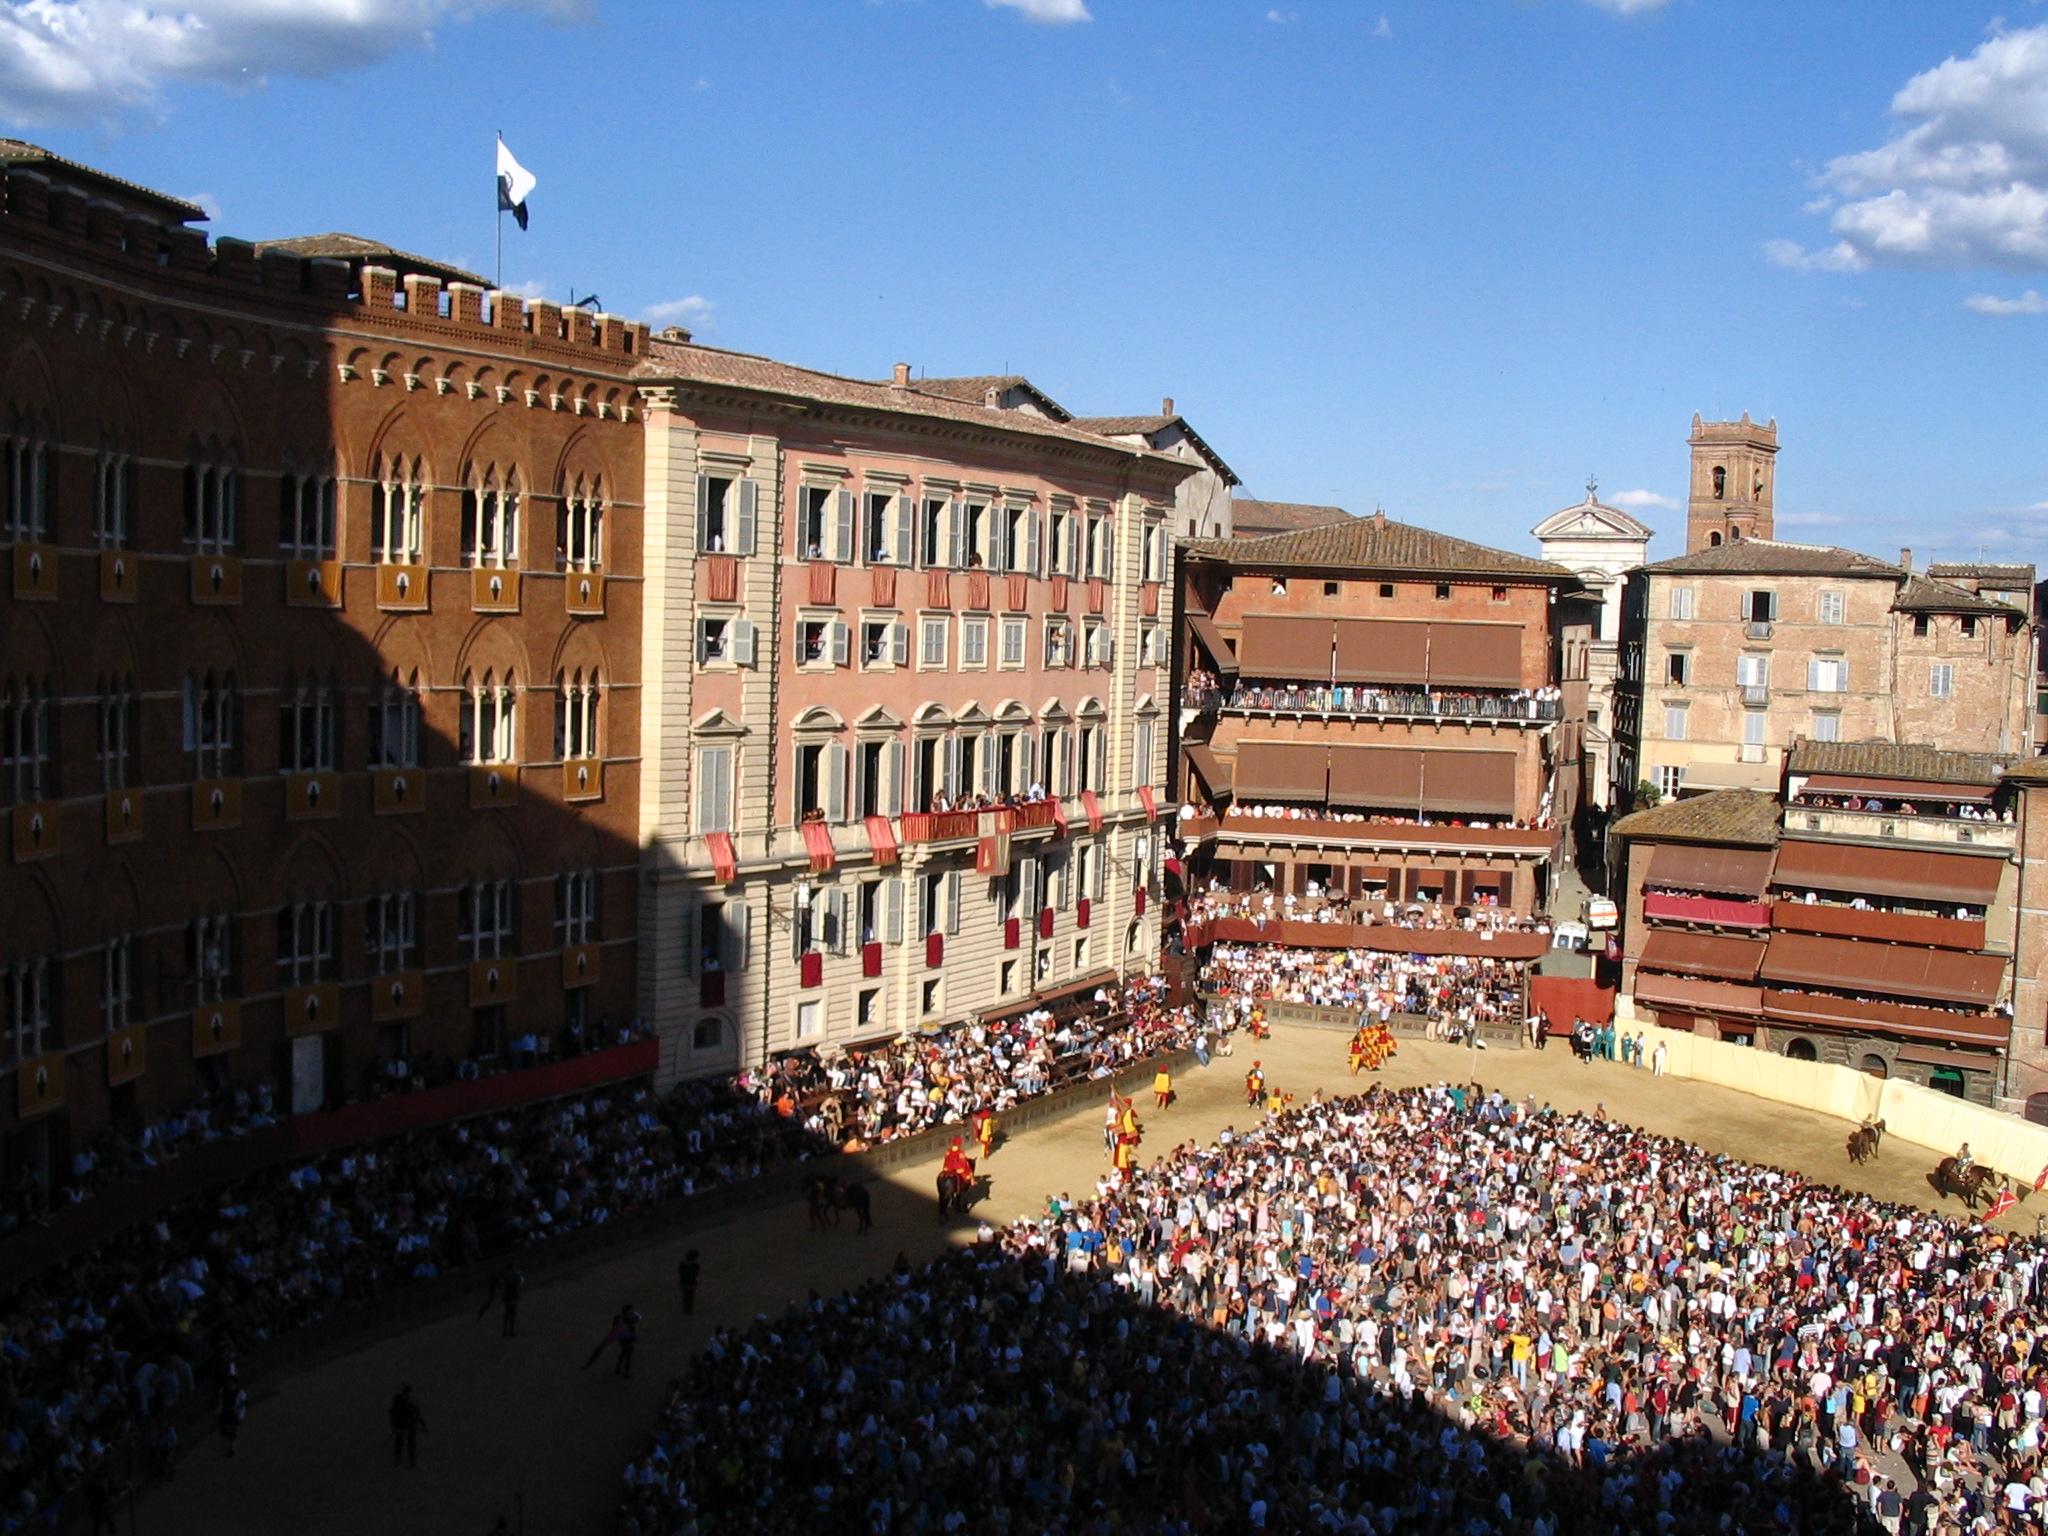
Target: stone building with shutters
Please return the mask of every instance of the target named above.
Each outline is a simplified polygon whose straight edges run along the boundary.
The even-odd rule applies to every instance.
[[[2015,1108],[2032,1089],[2007,1063],[2041,1056],[2017,1009],[2034,999],[2015,990],[2014,956],[2029,954],[2023,924],[2023,792],[2000,757],[1877,742],[1794,744],[1779,792],[1727,789],[1626,816],[1614,829],[1625,891],[1622,990],[1636,1017],[1786,1054],[1908,1079],[1982,1103]]]
[[[1081,428],[1021,378],[861,381],[670,338],[657,338],[636,373],[647,429],[645,665],[641,1010],[659,1032],[665,1076],[727,1071],[786,1052],[870,1043],[925,1027],[1028,1010],[1153,963],[1169,721],[1173,497],[1195,463]]]
[[[641,325],[490,291],[470,274],[364,239],[334,234],[260,245],[202,232],[200,209],[18,142],[0,141],[0,632],[0,836],[0,1189],[61,1179],[103,1129],[265,1085],[282,1116],[375,1096],[398,1061],[428,1077],[466,1057],[499,1067],[526,1036],[545,1055],[631,1017],[636,969],[642,423],[635,371],[648,355]]]
[[[1180,574],[1182,703],[1176,785],[1186,803],[1213,812],[1182,822],[1194,840],[1197,869],[1240,891],[1265,887],[1299,897],[1313,887],[1381,903],[1498,904],[1524,914],[1543,908],[1575,807],[1576,778],[1558,767],[1577,760],[1591,622],[1573,572],[1549,562],[1496,550],[1376,515],[1294,533],[1186,545]]]
[[[1624,636],[1615,690],[1617,723],[1643,776],[1666,797],[1719,788],[1777,789],[1792,742],[1878,739],[1969,752],[2024,755],[2032,749],[2035,629],[2027,609],[1912,571],[1910,550],[1895,564],[1837,547],[1744,538],[1645,566],[1630,576],[1624,596]]]

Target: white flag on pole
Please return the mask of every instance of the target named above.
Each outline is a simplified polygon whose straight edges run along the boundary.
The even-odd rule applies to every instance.
[[[497,140],[497,158],[496,165],[499,209],[511,212],[522,230],[528,227],[527,198],[536,185],[536,178],[517,161],[503,140]]]

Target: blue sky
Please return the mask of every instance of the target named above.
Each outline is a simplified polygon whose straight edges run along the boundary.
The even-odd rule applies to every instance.
[[[1675,0],[530,0],[187,0],[167,14],[134,0],[0,0],[0,126],[68,155],[218,207],[213,229],[255,239],[341,228],[489,271],[494,129],[538,177],[528,234],[506,225],[506,283],[557,297],[595,290],[611,310],[690,323],[703,340],[869,377],[904,359],[926,373],[1023,372],[1078,414],[1151,410],[1168,393],[1260,497],[1337,502],[1512,546],[1596,475],[1660,529],[1659,554],[1680,548],[1684,445],[1693,411],[1780,420],[1779,535],[1928,558],[2048,557],[2048,6]]]

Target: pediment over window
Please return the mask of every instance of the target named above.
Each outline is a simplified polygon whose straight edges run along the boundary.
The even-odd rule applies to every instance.
[[[714,708],[696,720],[692,726],[693,736],[740,736],[747,733],[747,728],[720,709]]]

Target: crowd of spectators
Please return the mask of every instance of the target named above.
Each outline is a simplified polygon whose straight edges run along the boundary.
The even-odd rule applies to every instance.
[[[1405,688],[1350,684],[1277,684],[1244,682],[1237,686],[1225,706],[1232,709],[1330,714],[1335,713],[1384,714],[1514,720],[1555,720],[1561,715],[1561,689],[1551,686],[1536,689],[1496,690]]]
[[[1570,1531],[1884,1533],[1914,1536],[2043,1529],[2048,1333],[2041,1325],[2044,1247],[1621,1125],[1442,1085],[1302,1106],[1208,1149],[1182,1144],[1097,1201],[1051,1200],[1046,1214],[830,1301],[815,1296],[740,1330],[722,1329],[668,1392],[651,1438],[625,1469],[619,1529],[628,1536],[791,1531],[1186,1534],[1205,1530],[1551,1536]]]
[[[1216,886],[1187,902],[1185,921],[1193,925],[1231,916],[1263,923],[1280,920],[1367,925],[1445,931],[1547,934],[1551,929],[1547,913],[1518,914],[1487,892],[1463,903],[1392,900],[1385,895],[1384,887],[1355,894],[1323,886],[1311,877],[1301,895],[1290,892],[1277,895],[1269,886],[1249,891],[1233,891]]]
[[[1249,803],[1238,801],[1229,806],[1229,814],[1235,817],[1288,820],[1310,820],[1333,823],[1409,826],[1435,826],[1481,830],[1502,829],[1547,830],[1554,824],[1548,814],[1529,820],[1517,818],[1488,818],[1412,815],[1346,810],[1332,807],[1278,803]]]
[[[1359,949],[1317,949],[1276,945],[1214,944],[1200,974],[1203,990],[1233,1001],[1242,1014],[1269,1000],[1369,1013],[1384,1024],[1396,1013],[1426,1017],[1432,1037],[1461,1039],[1478,1024],[1519,1023],[1524,1016],[1526,963],[1516,960],[1458,955],[1423,955]]]
[[[758,1073],[741,1074],[737,1090],[795,1120],[826,1145],[856,1150],[947,1124],[962,1124],[984,1107],[999,1114],[1020,1102],[1079,1080],[1108,1077],[1147,1057],[1193,1047],[1201,1026],[1190,1009],[1168,1007],[1164,979],[1150,975],[1102,985],[1045,1007],[863,1048],[825,1053],[802,1051],[782,1057]]]
[[[231,1362],[265,1341],[498,1254],[573,1234],[682,1195],[735,1183],[857,1141],[830,1136],[822,1103],[800,1109],[792,1097],[820,1072],[846,1128],[870,1142],[964,1119],[983,1103],[1006,1106],[1073,1075],[1103,1075],[1122,1064],[1193,1042],[1199,1027],[1184,1011],[1166,1009],[1162,981],[1141,977],[1122,995],[1108,988],[1088,999],[1087,1017],[1054,1026],[1041,1014],[1002,1027],[953,1029],[892,1048],[729,1079],[687,1081],[659,1096],[642,1081],[530,1105],[271,1166],[156,1213],[152,1221],[41,1274],[9,1296],[0,1328],[0,1534],[58,1528],[74,1495],[99,1508],[129,1469],[126,1447],[144,1445],[159,1474],[173,1461],[181,1403],[232,1380]],[[251,1090],[247,1113],[269,1101]]]
[[[1933,816],[1987,822],[2010,822],[2014,819],[2011,805],[1996,806],[1967,801],[1942,800],[1938,797],[1890,798],[1853,793],[1801,792],[1790,803],[1798,808],[1833,809],[1901,816]]]

